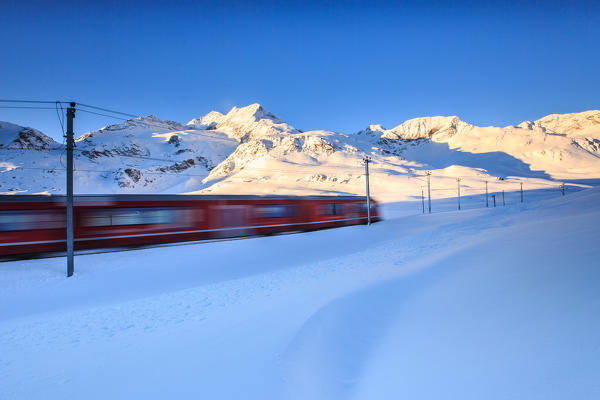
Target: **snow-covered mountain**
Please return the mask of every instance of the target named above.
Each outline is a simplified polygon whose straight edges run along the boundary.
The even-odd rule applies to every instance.
[[[39,131],[35,129],[0,121],[0,149],[13,150],[43,150],[59,146],[59,144],[51,138]]]
[[[215,111],[210,112],[204,117],[192,119],[188,124],[199,129],[210,130],[220,130],[241,141],[247,135],[257,137],[283,133],[298,133],[299,131],[263,108],[260,104],[254,104],[241,108],[233,107],[230,112],[225,115]]]
[[[76,140],[75,161],[75,190],[79,193],[165,193],[328,194],[363,194],[365,181],[363,158],[371,156],[371,183],[373,196],[385,200],[400,200],[420,195],[425,171],[432,171],[433,186],[445,190],[455,187],[455,178],[463,179],[464,190],[480,191],[484,180],[508,183],[527,182],[527,188],[555,186],[557,180],[600,179],[600,111],[550,115],[534,122],[526,121],[517,126],[499,127],[479,127],[463,121],[455,116],[414,118],[390,129],[374,124],[352,135],[325,131],[300,131],[257,104],[253,104],[224,114],[214,111],[183,124],[159,119],[153,116],[140,117],[84,134]],[[64,147],[37,130],[0,122],[0,193],[64,192]]]
[[[153,116],[148,116],[129,120],[121,124],[108,126],[97,131],[86,134],[76,140],[76,163],[94,168],[83,173],[89,183],[89,187],[93,186],[98,169],[105,170],[101,176],[107,185],[103,188],[95,191],[111,192],[115,190],[113,182],[123,191],[145,192],[167,191],[184,192],[189,187],[195,188],[208,174],[210,170],[223,161],[236,147],[237,142],[221,132],[213,132],[206,134],[190,127],[171,121],[162,121]]]
[[[402,154],[406,159],[425,162],[433,166],[440,163],[444,164],[451,158],[460,165],[464,165],[451,154],[456,151],[463,153],[479,154],[504,153],[497,158],[512,157],[516,159],[511,165],[507,165],[500,174],[504,175],[517,173],[525,167],[533,171],[540,171],[556,179],[571,179],[597,177],[600,152],[600,111],[590,111],[576,114],[552,115],[533,122],[527,121],[517,126],[501,127],[478,127],[462,121],[457,117],[428,117],[409,120],[388,131],[379,125],[373,125],[358,133],[379,137],[381,143]],[[424,139],[417,148],[408,145],[419,139]],[[486,163],[482,168],[488,169],[495,167]],[[520,165],[517,160],[522,162],[527,165]],[[437,144],[446,144],[446,148]]]

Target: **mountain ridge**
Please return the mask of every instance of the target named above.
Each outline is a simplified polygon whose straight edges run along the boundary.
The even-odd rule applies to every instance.
[[[234,107],[225,114],[214,111],[185,123],[161,120],[154,116],[139,117],[80,135],[76,143],[77,189],[81,192],[129,192],[152,193],[158,192],[233,193],[277,192],[284,193],[361,193],[362,159],[370,155],[378,167],[374,173],[391,182],[401,176],[420,175],[425,170],[432,170],[441,176],[458,173],[475,176],[501,175],[543,180],[600,178],[600,111],[594,110],[568,114],[551,114],[534,121],[525,121],[517,126],[499,127],[481,127],[467,123],[456,116],[440,116],[413,118],[389,129],[375,123],[358,132],[349,134],[326,131],[301,131],[256,103],[245,107]],[[0,164],[0,192],[57,192],[62,184],[60,160],[48,150],[61,146],[38,130],[0,122],[0,153],[5,146],[4,162]],[[41,184],[34,174],[24,174],[27,162],[54,172]],[[11,143],[18,150],[38,150],[14,158],[6,146]],[[25,132],[26,139],[19,136],[19,132]]]

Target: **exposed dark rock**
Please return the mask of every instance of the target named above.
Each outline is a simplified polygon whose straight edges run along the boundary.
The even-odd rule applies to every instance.
[[[175,147],[179,147],[181,143],[179,136],[175,135],[173,135],[169,138],[168,143],[174,145]]]

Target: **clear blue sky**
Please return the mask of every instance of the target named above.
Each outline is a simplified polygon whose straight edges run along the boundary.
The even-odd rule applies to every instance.
[[[507,2],[479,1],[420,5],[416,2],[196,2],[133,2],[123,1],[82,2],[2,1],[1,23],[0,99],[74,100],[133,113],[185,122],[215,109],[224,113],[231,107],[258,102],[299,129],[324,129],[351,133],[375,122],[390,128],[410,118],[435,115],[458,115],[465,121],[480,125],[509,125],[555,113],[575,112],[600,108],[600,2],[571,1]],[[0,119],[35,127],[58,139],[60,130],[55,113],[50,110],[24,111],[0,109]],[[116,121],[79,114],[75,122],[76,135]]]

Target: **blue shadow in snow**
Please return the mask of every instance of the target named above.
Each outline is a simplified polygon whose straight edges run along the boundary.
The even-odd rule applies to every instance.
[[[501,177],[510,176],[520,176],[533,178],[552,179],[549,175],[543,171],[532,170],[528,164],[504,152],[472,153],[449,148],[448,144],[444,143],[430,142],[422,143],[408,146],[402,153],[403,158],[422,164],[426,164],[426,166],[417,169],[442,169],[454,165],[459,165],[474,168],[481,168],[487,170],[490,175]]]

